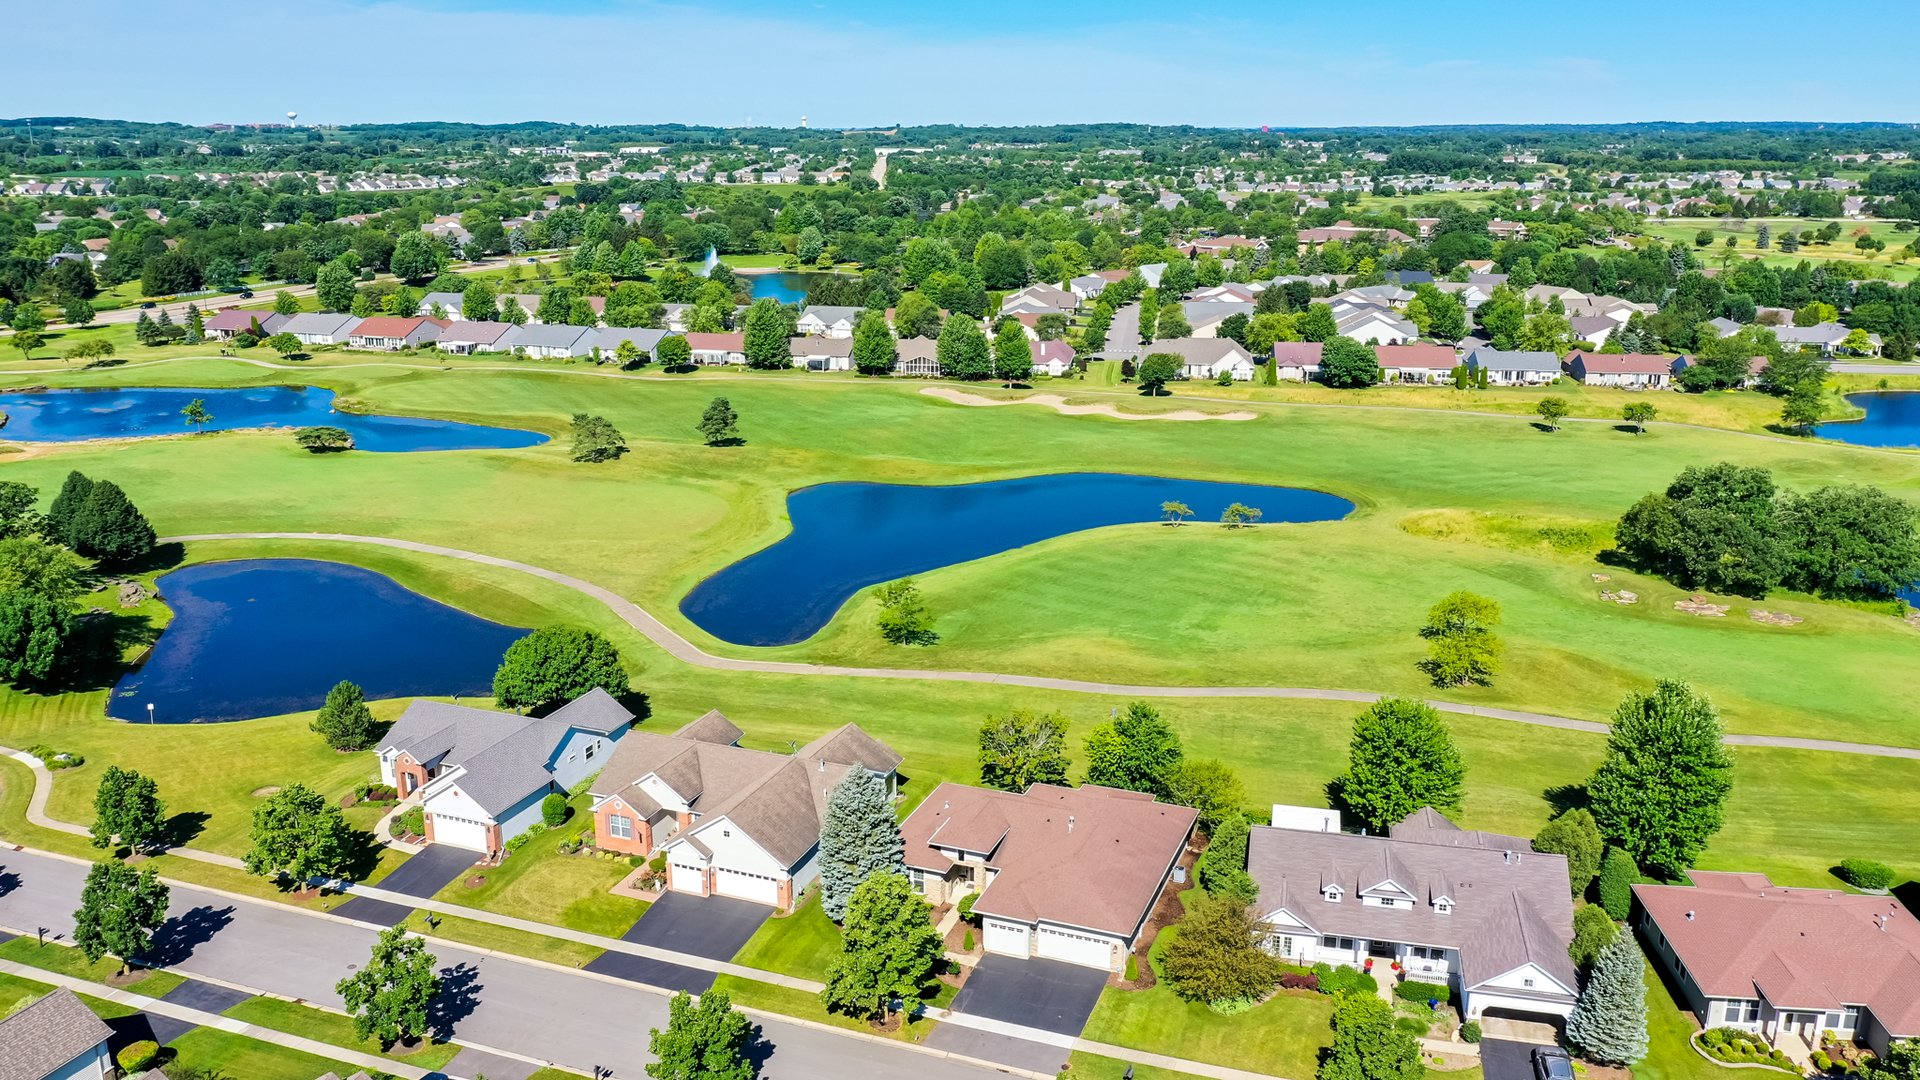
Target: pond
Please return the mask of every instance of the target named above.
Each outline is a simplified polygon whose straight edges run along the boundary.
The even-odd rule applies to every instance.
[[[151,719],[161,723],[232,721],[319,708],[331,687],[343,678],[361,685],[368,699],[426,695],[486,695],[506,648],[530,631],[486,621],[413,592],[381,574],[344,564],[304,559],[259,559],[191,565],[158,578],[159,593],[175,614],[144,664],[122,678],[109,699],[109,716],[141,723]]]
[[[1071,473],[956,486],[829,483],[791,492],[787,502],[792,531],[787,537],[705,579],[681,602],[680,611],[698,626],[726,642],[757,646],[785,645],[804,640],[826,625],[848,599],[868,586],[949,565],[982,558],[1061,535],[1110,525],[1160,520],[1162,501],[1178,501],[1192,508],[1195,522],[1217,522],[1226,506],[1236,501],[1263,511],[1264,523],[1339,520],[1354,508],[1347,500],[1321,492],[1275,486],[1235,484],[1121,474]]]
[[[1881,391],[1846,395],[1846,401],[1855,406],[1867,411],[1865,419],[1818,425],[1816,431],[1820,437],[1857,445],[1883,447],[1920,447],[1920,391]]]
[[[64,442],[99,438],[175,434],[190,430],[182,411],[197,398],[214,419],[204,427],[211,430],[276,426],[299,427],[325,425],[344,429],[354,436],[356,450],[398,452],[526,447],[545,443],[549,437],[536,432],[421,418],[351,414],[332,410],[334,392],[319,387],[281,387],[241,389],[146,388],[59,389],[0,394],[0,412],[8,417],[0,438],[32,442]]]
[[[753,298],[772,297],[782,304],[804,304],[807,293],[817,279],[824,275],[820,272],[786,272],[740,275],[751,284]]]

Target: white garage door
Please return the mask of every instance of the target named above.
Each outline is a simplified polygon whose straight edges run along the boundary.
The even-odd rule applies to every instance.
[[[1035,938],[1035,955],[1105,969],[1111,967],[1111,945],[1110,940],[1040,925]]]
[[[771,905],[778,905],[778,882],[774,878],[721,867],[715,869],[715,893]]]
[[[434,842],[460,848],[484,852],[488,850],[487,841],[487,824],[478,821],[436,813],[433,817],[433,828]]]
[[[671,864],[670,869],[670,885],[673,890],[698,894],[704,893],[704,871],[700,868]]]
[[[986,951],[1025,958],[1030,956],[1027,926],[986,920],[984,947]]]

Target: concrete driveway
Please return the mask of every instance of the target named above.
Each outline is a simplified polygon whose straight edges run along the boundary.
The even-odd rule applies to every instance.
[[[631,942],[723,961],[732,959],[774,911],[768,906],[725,897],[698,897],[670,891],[657,900],[622,938]],[[586,965],[586,970],[619,978],[701,994],[713,986],[714,973],[610,950]]]

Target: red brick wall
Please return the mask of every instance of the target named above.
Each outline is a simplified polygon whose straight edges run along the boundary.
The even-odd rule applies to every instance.
[[[650,853],[652,848],[648,822],[618,799],[610,799],[595,813],[595,844],[602,849],[625,852],[634,855],[645,855]],[[627,817],[633,822],[631,839],[623,839],[613,836],[608,819],[615,814]]]
[[[416,762],[409,755],[401,754],[394,762],[396,786],[402,798],[416,793],[427,784],[429,778],[425,769]],[[407,777],[412,777],[414,782],[410,786]]]

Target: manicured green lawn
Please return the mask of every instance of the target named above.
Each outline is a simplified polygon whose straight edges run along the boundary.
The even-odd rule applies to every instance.
[[[442,1068],[458,1054],[461,1048],[453,1043],[434,1043],[413,1054],[401,1055],[385,1052],[377,1039],[361,1039],[356,1036],[351,1018],[309,1006],[267,997],[254,997],[227,1010],[222,1015],[262,1027],[328,1043],[364,1053],[384,1056],[432,1071]]]
[[[1740,1074],[1731,1068],[1718,1065],[1702,1057],[1689,1046],[1690,1035],[1699,1028],[1692,1014],[1681,1008],[1673,991],[1657,968],[1649,962],[1646,970],[1649,1048],[1648,1058],[1632,1066],[1637,1080],[1722,1080]]]
[[[425,910],[415,910],[403,923],[409,930],[471,946],[537,959],[572,967],[583,967],[606,951],[571,941],[457,917],[435,914],[435,923],[430,927],[424,922]]]
[[[1062,1080],[1122,1080],[1131,1065],[1136,1080],[1200,1080],[1193,1074],[1167,1070],[1076,1050],[1071,1052],[1070,1059],[1071,1068],[1061,1074]]]
[[[105,984],[110,977],[122,970],[122,963],[109,955],[96,962],[89,962],[78,948],[51,942],[41,946],[33,936],[21,936],[0,945],[0,958],[30,965],[67,976]],[[169,971],[156,970],[124,988],[151,997],[161,997],[184,982],[184,978]]]
[[[218,1068],[230,1076],[247,1080],[311,1080],[327,1072],[346,1077],[357,1071],[355,1066],[209,1027],[200,1027],[167,1044],[176,1054],[174,1061],[185,1067],[204,1069]]]
[[[843,952],[839,930],[820,908],[818,888],[810,889],[801,905],[791,915],[770,917],[734,958],[732,962],[746,966],[825,982],[828,966]]]
[[[591,819],[586,812],[592,798],[585,792],[570,801],[574,814],[563,827],[542,833],[507,858],[501,866],[485,871],[486,883],[476,889],[465,886],[465,875],[446,886],[433,899],[613,937],[624,935],[647,909],[647,903],[608,892],[633,869],[625,861],[560,854],[559,845],[584,829],[591,830]]]
[[[864,1020],[829,1012],[816,994],[723,974],[716,977],[713,988],[726,991],[734,1005],[766,1011],[871,1034],[879,1034]],[[886,1035],[902,1041],[920,1041],[938,1025],[931,1019],[917,1019]],[[951,999],[951,988],[944,988],[949,991],[944,1002],[936,998],[934,1003],[943,1006]]]
[[[40,996],[52,990],[52,986],[5,973],[0,973],[0,1016],[10,1015],[21,1003]]]

